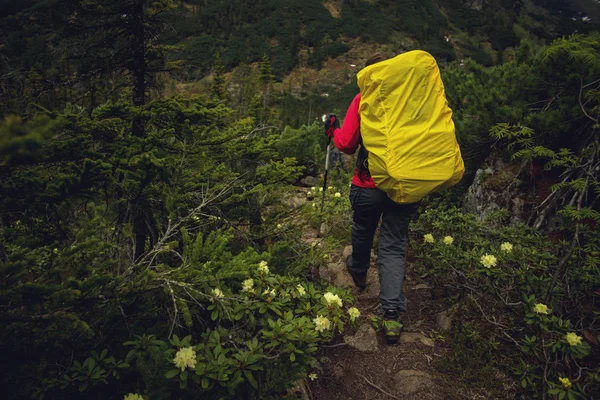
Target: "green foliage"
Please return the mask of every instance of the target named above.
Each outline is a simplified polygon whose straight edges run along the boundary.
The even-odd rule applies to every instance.
[[[114,370],[96,360],[76,365],[64,358],[71,353],[78,359],[93,349],[117,348],[133,334],[143,334],[151,325],[154,336],[166,338],[174,327],[168,321],[179,321],[177,329],[189,330],[212,316],[186,295],[193,289],[172,282],[207,285],[221,279],[234,281],[248,275],[248,264],[260,261],[259,248],[284,207],[278,202],[280,190],[298,178],[300,170],[293,158],[279,156],[274,146],[278,135],[257,134],[250,120],[233,120],[227,107],[200,99],[171,98],[139,108],[123,103],[108,103],[98,107],[91,118],[81,109],[73,108],[24,121],[13,116],[2,123],[1,191],[6,194],[0,203],[2,272],[6,277],[0,285],[0,299],[9,306],[2,310],[3,331],[2,340],[9,348],[6,356],[17,361],[12,372],[4,375],[3,383],[19,388],[18,397],[31,395],[34,389],[44,390],[48,398],[61,397],[65,381],[52,380],[66,374],[73,389],[85,384],[91,388],[103,383]],[[135,259],[136,222],[142,220],[146,235],[142,257]],[[145,118],[145,138],[131,135],[131,121],[138,116]],[[30,351],[40,356],[39,363],[31,363],[22,353]],[[281,375],[276,386],[280,389],[291,375]],[[85,380],[82,371],[91,367],[91,375]],[[261,216],[260,210],[268,208],[270,212]],[[129,384],[138,379],[128,375]],[[216,315],[225,319],[222,309]],[[175,311],[170,316],[169,303]]]
[[[595,327],[598,317],[581,306],[591,300],[593,289],[600,284],[598,273],[600,266],[597,256],[598,238],[589,231],[583,232],[577,250],[573,251],[568,242],[554,242],[525,226],[497,227],[504,217],[500,213],[491,220],[480,221],[473,215],[463,213],[456,209],[426,208],[415,225],[416,232],[433,235],[419,240],[414,245],[417,257],[416,266],[421,273],[438,290],[445,287],[446,302],[458,309],[457,314],[462,320],[462,326],[451,332],[453,350],[439,365],[441,369],[460,377],[461,383],[470,387],[474,385],[499,392],[503,389],[487,379],[495,368],[515,374],[521,382],[522,388],[533,395],[558,390],[559,378],[569,378],[573,383],[573,387],[561,389],[572,396],[589,397],[598,390],[593,384],[597,366],[577,377],[577,365],[594,363],[590,359],[591,347],[584,337],[597,337],[600,333]],[[455,369],[455,365],[469,365],[461,372]],[[559,279],[555,279],[557,272],[561,274]]]

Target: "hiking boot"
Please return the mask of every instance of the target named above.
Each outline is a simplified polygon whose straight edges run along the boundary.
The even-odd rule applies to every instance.
[[[349,260],[351,256],[350,254],[346,259],[346,264],[348,273],[349,273],[352,278],[354,283],[360,290],[364,290],[366,287],[366,281],[367,275],[366,273],[362,274],[358,274],[353,272],[349,269]]]
[[[383,318],[384,331],[385,339],[388,344],[394,344],[398,342],[402,331],[403,327],[398,311],[392,310],[385,310]]]

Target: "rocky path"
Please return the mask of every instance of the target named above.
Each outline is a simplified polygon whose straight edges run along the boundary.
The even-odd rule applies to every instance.
[[[341,342],[324,348],[319,357],[318,370],[318,378],[307,385],[308,399],[319,400],[344,399],[362,400],[369,399],[443,399],[451,397],[452,389],[433,368],[431,364],[444,350],[441,344],[435,341],[430,335],[440,327],[436,324],[436,315],[440,324],[448,324],[446,320],[436,313],[435,305],[431,298],[431,292],[428,286],[418,281],[409,265],[405,287],[406,294],[410,302],[408,312],[402,317],[405,327],[399,343],[391,346],[386,344],[381,333],[375,332],[371,325],[370,317],[377,312],[378,304],[379,284],[376,263],[374,256],[368,275],[368,286],[362,293],[352,285],[352,281],[345,269],[343,261],[351,251],[351,246],[347,246],[342,253],[337,255],[337,260],[318,271],[321,278],[342,287],[351,288],[357,300],[355,305],[362,313],[356,329],[348,332]]]
[[[377,332],[372,328],[371,317],[379,312],[379,283],[376,256],[373,252],[367,279],[367,287],[363,292],[356,288],[346,270],[344,261],[353,249],[349,245],[331,254],[331,262],[319,269],[320,278],[337,286],[351,290],[356,300],[354,305],[362,312],[355,329],[350,327],[346,332],[329,346],[324,346],[318,357],[317,379],[300,383],[293,391],[304,400],[365,400],[392,399],[413,400],[474,398],[466,393],[461,393],[451,385],[451,381],[435,370],[432,363],[444,354],[446,346],[438,332],[442,333],[450,328],[450,321],[432,298],[432,289],[419,279],[418,274],[414,272],[409,258],[406,273],[404,291],[409,301],[408,310],[403,316],[404,330],[397,345],[386,345],[382,332]],[[317,231],[304,228],[303,241],[309,244],[318,240]],[[301,195],[299,203],[304,199]]]

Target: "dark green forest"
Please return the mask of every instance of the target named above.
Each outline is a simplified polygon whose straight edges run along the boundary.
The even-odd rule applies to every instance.
[[[424,199],[411,229],[411,277],[430,285],[437,306],[454,312],[452,329],[431,331],[440,357],[432,364],[439,380],[456,389],[445,398],[600,399],[600,34],[595,20],[586,22],[570,2],[533,0],[484,2],[460,0],[417,1],[165,0],[0,0],[0,350],[3,355],[0,386],[9,398],[212,399],[296,399],[290,388],[300,382],[318,390],[319,355],[363,322],[380,329],[380,321],[358,305],[352,291],[328,283],[320,272],[350,240],[349,170],[335,170],[321,194],[327,141],[319,116],[332,111],[342,116],[357,91],[356,74],[374,51],[390,56],[414,49],[425,49],[438,59],[467,170],[459,186]],[[491,212],[467,209],[465,199],[477,192],[479,201],[494,202]],[[322,222],[329,230],[317,241],[307,242],[306,233],[322,230]]]

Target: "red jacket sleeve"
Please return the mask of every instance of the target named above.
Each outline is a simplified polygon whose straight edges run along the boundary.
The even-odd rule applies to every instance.
[[[359,93],[351,103],[344,119],[342,127],[335,130],[334,133],[334,144],[339,150],[347,154],[353,154],[356,150],[358,146],[360,138],[360,124],[359,109],[361,96]]]

